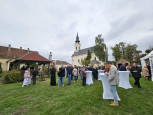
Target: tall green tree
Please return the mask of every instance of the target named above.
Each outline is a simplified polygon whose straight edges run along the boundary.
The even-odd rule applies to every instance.
[[[128,61],[132,63],[133,62],[135,61],[140,62],[138,61],[139,57],[139,56],[141,52],[142,51],[138,50],[137,49],[138,46],[135,44],[133,44],[133,45],[122,42],[118,43],[120,44],[117,44],[113,47],[111,47],[112,51],[112,54],[115,59],[116,62],[121,58],[127,59]]]
[[[126,46],[126,43],[122,42],[119,43],[120,47],[120,51],[123,53],[121,54],[124,59],[126,56],[126,48],[125,50]]]
[[[144,53],[148,54],[153,50],[153,46],[152,46],[144,51],[146,52]]]
[[[130,45],[132,44],[127,44],[126,49],[126,59],[130,62],[135,62],[136,60],[135,59],[138,55],[139,57],[139,54],[143,51],[137,50],[137,46],[138,47],[136,44]]]
[[[108,59],[108,51],[105,43],[104,42],[104,38],[103,40],[102,35],[98,35],[95,39],[95,43],[94,50],[95,55],[99,58],[100,61],[106,62]]]
[[[87,57],[82,60],[81,59],[81,64],[87,66],[88,66],[89,62],[90,64],[91,58],[91,53],[88,49],[87,56]]]
[[[115,59],[116,63],[122,56],[122,52],[119,44],[117,44],[113,47],[111,47],[112,51],[112,54]]]

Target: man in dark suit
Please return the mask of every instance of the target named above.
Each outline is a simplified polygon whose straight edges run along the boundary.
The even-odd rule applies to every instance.
[[[71,66],[67,65],[66,72],[67,70],[68,83],[69,86],[71,83],[72,70]]]
[[[120,71],[126,71],[126,67],[124,63],[120,66],[119,72]]]
[[[33,84],[34,86],[36,83],[36,77],[38,74],[37,68],[36,70],[35,68],[32,74]]]
[[[133,65],[130,70],[132,74],[133,78],[134,76],[135,82],[134,84],[138,86],[138,88],[141,88],[139,80],[140,80],[141,76],[141,69],[135,64],[137,63],[133,63]]]
[[[149,75],[148,79],[151,80],[151,71],[150,64],[147,64],[147,67],[149,71],[150,77]]]

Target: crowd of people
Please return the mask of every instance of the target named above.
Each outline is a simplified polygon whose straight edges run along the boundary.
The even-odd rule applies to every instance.
[[[79,74],[82,81],[82,86],[86,86],[86,82],[87,72],[85,71],[92,71],[93,79],[96,80],[98,79],[98,70],[104,70],[106,76],[107,74],[110,85],[110,91],[111,91],[114,98],[114,102],[111,102],[110,106],[118,106],[117,94],[116,89],[116,85],[120,84],[119,83],[119,76],[118,71],[130,71],[135,81],[134,85],[138,86],[138,88],[141,88],[140,81],[141,75],[142,73],[145,78],[145,80],[151,79],[151,72],[149,64],[145,66],[141,70],[141,67],[136,65],[134,62],[132,66],[127,65],[123,63],[120,67],[115,67],[117,66],[113,65],[111,61],[109,61],[103,66],[101,66],[97,68],[96,66],[75,66],[74,67],[70,65],[65,66],[61,66],[58,71],[55,65],[51,67],[50,72],[51,78],[50,85],[52,86],[56,86],[56,72],[58,76],[58,86],[59,88],[61,82],[63,87],[64,85],[64,77],[67,77],[68,81],[68,84],[66,85],[71,85],[72,79],[74,82],[78,82],[78,78]],[[37,84],[36,83],[36,76],[38,75],[38,71],[37,70],[33,68],[32,77],[30,75],[30,70],[28,67],[24,75],[24,81],[22,87],[23,87],[26,85],[30,85],[31,83],[31,77],[33,81],[33,85]]]
[[[77,67],[77,66],[72,67],[71,65],[66,65],[68,66],[62,66],[58,69],[60,70],[57,70],[56,66],[54,66],[50,69],[51,79],[50,85],[52,86],[56,86],[56,71],[57,71],[59,79],[58,80],[58,86],[59,88],[61,81],[64,87],[64,77],[67,77],[68,79],[68,84],[66,85],[71,85],[71,81],[73,80],[74,82],[78,82],[78,78],[79,74],[82,81],[82,85],[85,86],[86,86],[86,71],[89,70],[87,71],[92,71],[94,81],[95,80],[99,79],[98,78],[98,68],[94,66],[95,67],[89,66],[85,66],[79,67],[81,66]]]

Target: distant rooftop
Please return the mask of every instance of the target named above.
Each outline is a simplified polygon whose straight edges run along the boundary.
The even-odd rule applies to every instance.
[[[4,46],[0,46],[0,58],[8,58],[6,59],[15,58],[20,58],[22,56],[26,55],[28,53],[32,52],[36,52],[39,53],[36,51],[31,51],[28,47],[27,51],[26,49],[22,49],[22,47],[18,48],[12,48],[10,44],[8,47]]]
[[[60,64],[64,65],[68,65],[69,63],[65,61],[57,60],[53,60],[54,64],[56,62],[57,65],[62,65]]]

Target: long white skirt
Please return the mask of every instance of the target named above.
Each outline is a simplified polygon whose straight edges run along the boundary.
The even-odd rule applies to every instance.
[[[23,86],[31,84],[31,78],[24,78],[23,85]]]

